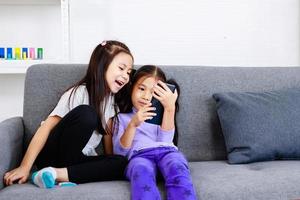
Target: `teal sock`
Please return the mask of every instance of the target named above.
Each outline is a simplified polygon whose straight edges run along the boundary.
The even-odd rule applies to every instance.
[[[72,187],[78,185],[76,183],[70,182],[60,182],[58,185],[61,187]]]
[[[38,171],[33,173],[32,176],[32,182],[37,186],[41,188],[53,188],[55,186],[55,182],[57,175],[56,176],[56,171],[51,167],[46,167],[48,168],[44,168]]]

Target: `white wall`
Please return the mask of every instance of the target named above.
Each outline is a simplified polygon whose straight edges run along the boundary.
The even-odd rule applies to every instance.
[[[1,121],[8,118],[18,116],[22,116],[23,107],[23,103],[24,85],[25,75],[23,74],[17,74],[11,75],[13,74],[7,75],[1,74],[0,77],[0,121]]]
[[[73,62],[87,62],[91,51],[100,40],[113,38],[123,41],[132,49],[137,64],[160,64],[234,66],[291,66],[300,64],[299,9],[299,0],[192,0],[188,1],[176,0],[153,0],[149,1],[131,0],[126,1],[120,0],[101,1],[89,0],[82,1],[78,0],[70,0],[71,4],[70,8],[71,42],[72,49],[71,56]]]
[[[11,5],[1,4],[1,0],[0,1],[0,25],[1,29],[0,36],[0,47],[36,47],[34,48],[42,47],[44,50],[44,59],[51,60],[55,60],[61,57],[62,42],[61,33],[61,25],[60,6],[59,4],[43,5],[33,5],[29,4],[21,5]],[[11,0],[12,2],[17,0]]]
[[[91,52],[96,45],[104,39],[115,39],[123,41],[130,47],[135,57],[135,64],[157,64],[225,66],[300,66],[300,44],[299,17],[300,9],[299,0],[189,0],[185,1],[179,0],[153,0],[149,1],[131,0],[70,0],[70,30],[71,62],[87,63]],[[23,90],[24,75],[0,75],[0,122],[6,118],[22,114]],[[0,24],[5,20],[1,17]],[[0,46],[3,39],[0,37]]]
[[[44,47],[44,60],[55,60],[62,57],[61,54],[62,45],[61,38],[61,27],[60,4],[60,0],[45,0],[41,1],[37,0],[0,0],[0,47]],[[23,110],[23,98],[25,74],[0,74],[0,121],[15,116],[22,116]],[[0,67],[5,66],[1,63],[4,60],[0,60]],[[12,64],[15,61],[11,61]]]

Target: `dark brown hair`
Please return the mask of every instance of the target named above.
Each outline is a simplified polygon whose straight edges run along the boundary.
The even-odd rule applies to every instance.
[[[110,64],[116,55],[120,53],[124,53],[130,55],[133,61],[133,57],[128,47],[124,44],[118,41],[109,40],[103,42],[96,47],[93,52],[91,56],[86,74],[81,80],[69,88],[73,88],[69,98],[69,103],[73,92],[75,92],[77,88],[81,85],[85,85],[87,89],[89,98],[89,105],[94,108],[101,122],[105,122],[104,115],[105,108],[104,101],[108,94],[110,90],[107,84],[105,77],[106,72]],[[115,111],[117,111],[120,103],[121,107],[124,104],[118,94],[120,92],[122,94],[127,90],[125,86],[116,94],[115,93],[116,98],[115,99]],[[104,134],[110,133],[110,130],[105,130],[105,127],[102,127],[102,123],[98,123],[100,124],[98,129],[99,133]]]

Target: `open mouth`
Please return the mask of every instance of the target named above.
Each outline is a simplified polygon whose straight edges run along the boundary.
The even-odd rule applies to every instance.
[[[124,84],[124,82],[118,80],[114,81],[118,84],[116,85],[119,85],[121,88]]]

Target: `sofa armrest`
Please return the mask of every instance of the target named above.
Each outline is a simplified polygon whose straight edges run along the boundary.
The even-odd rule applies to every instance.
[[[3,181],[3,177],[6,172],[14,168],[19,164],[22,157],[23,142],[24,130],[23,120],[22,117],[15,117],[6,120],[0,123],[0,176],[1,180],[0,183],[0,188],[1,190],[4,186]]]

